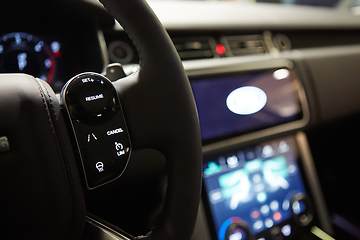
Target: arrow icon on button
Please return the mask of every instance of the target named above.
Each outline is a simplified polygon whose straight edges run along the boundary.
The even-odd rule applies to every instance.
[[[97,140],[97,138],[94,133],[90,133],[92,134],[88,134],[88,138],[87,142],[90,142],[91,136],[96,140]]]

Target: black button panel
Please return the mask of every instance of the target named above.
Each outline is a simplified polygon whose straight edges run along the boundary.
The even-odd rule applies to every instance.
[[[65,85],[61,94],[61,102],[66,108],[77,142],[88,189],[93,189],[117,178],[121,175],[127,166],[131,151],[131,145],[125,121],[119,100],[115,89],[110,81],[105,77],[99,74],[93,73],[84,73],[73,78]]]
[[[64,99],[66,107],[70,113],[72,119],[88,125],[95,125],[104,124],[114,117],[117,111],[121,110],[116,91],[111,82],[105,77],[99,74],[93,73],[84,73],[74,77],[65,84],[61,94]]]

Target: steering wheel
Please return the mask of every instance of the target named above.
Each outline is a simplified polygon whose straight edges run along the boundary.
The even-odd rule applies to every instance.
[[[0,239],[82,239],[86,217],[86,210],[82,186],[71,141],[72,133],[69,133],[56,96],[48,84],[41,80],[25,74],[0,74],[0,187],[1,193],[0,202],[2,207]],[[201,180],[201,143],[199,126],[195,104],[189,82],[177,53],[168,35],[148,5],[145,0],[102,0],[103,4],[121,24],[137,48],[140,56],[140,71],[113,83],[120,99],[134,150],[146,148],[158,149],[167,159],[168,183],[164,207],[158,224],[148,235],[133,239],[190,239],[194,228],[200,196]]]

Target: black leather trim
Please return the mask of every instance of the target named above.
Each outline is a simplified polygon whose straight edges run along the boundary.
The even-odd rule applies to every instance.
[[[69,239],[78,239],[82,234],[80,230],[84,228],[84,223],[83,223],[85,208],[84,202],[84,198],[82,194],[82,188],[79,182],[80,182],[77,167],[70,142],[69,136],[67,133],[67,129],[62,115],[60,112],[60,106],[55,94],[51,87],[45,82],[39,79],[35,79],[41,87],[46,100],[46,105],[48,109],[51,120],[51,124],[54,133],[54,137],[57,141],[57,145],[59,152],[59,154],[62,158],[64,176],[67,180],[68,184],[68,190],[70,198],[72,210],[71,215],[72,219],[69,223]]]
[[[2,216],[0,220],[0,239],[78,239],[82,234],[85,218],[85,210],[80,181],[76,174],[77,170],[74,161],[74,156],[67,151],[71,148],[69,138],[66,134],[64,122],[60,116],[60,108],[54,93],[49,86],[38,81],[30,76],[22,74],[0,74],[0,133],[7,136],[11,147],[10,151],[0,155],[0,161],[2,165],[0,176],[0,188],[2,195],[0,202],[3,207]]]

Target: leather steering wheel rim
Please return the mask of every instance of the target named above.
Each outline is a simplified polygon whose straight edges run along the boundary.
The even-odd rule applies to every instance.
[[[81,239],[86,219],[85,201],[70,135],[61,111],[60,105],[54,92],[46,82],[25,74],[0,74],[0,190],[2,194],[0,204],[3,208],[0,220],[0,239]],[[168,172],[168,184],[164,207],[158,223],[152,232],[143,237],[134,237],[158,240],[163,239],[185,240],[191,238],[195,224],[200,197],[201,181],[201,161],[202,153],[200,132],[196,108],[189,81],[174,47],[164,28],[144,0],[102,0],[106,7],[122,25],[137,48],[141,59],[139,71],[114,83],[120,99],[134,150],[146,148],[158,149],[166,157]]]
[[[147,148],[154,148],[162,152],[168,161],[169,176],[166,197],[164,207],[159,224],[154,229],[148,239],[190,239],[194,229],[200,197],[201,181],[201,142],[198,118],[190,84],[178,55],[171,40],[163,27],[148,5],[144,0],[126,0],[121,1],[109,0],[100,0],[103,4],[114,17],[123,27],[137,48],[140,58],[140,71],[126,79],[121,80],[114,83],[119,93],[134,149]]]

